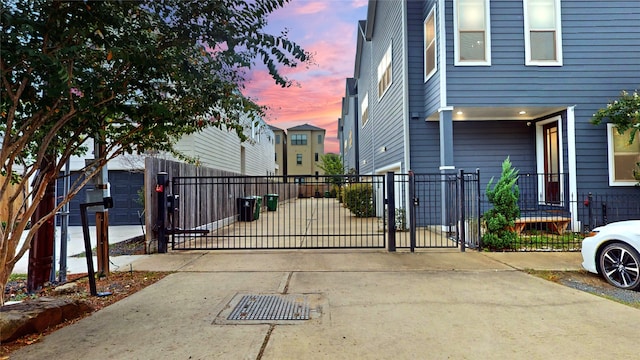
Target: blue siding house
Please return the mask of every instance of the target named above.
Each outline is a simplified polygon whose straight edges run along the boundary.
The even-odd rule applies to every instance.
[[[367,18],[357,24],[359,33],[355,63],[353,95],[359,111],[355,124],[359,154],[348,161],[358,161],[362,174],[380,174],[388,171],[445,174],[463,169],[468,172],[480,169],[483,192],[490,177],[499,177],[502,161],[508,156],[521,175],[521,208],[558,207],[571,216],[571,229],[582,229],[578,208],[584,193],[638,196],[640,192],[632,175],[633,166],[640,161],[640,139],[630,146],[617,146],[626,139],[610,124],[595,126],[589,122],[593,114],[620,96],[621,91],[633,91],[640,88],[640,0],[589,0],[369,0]]]

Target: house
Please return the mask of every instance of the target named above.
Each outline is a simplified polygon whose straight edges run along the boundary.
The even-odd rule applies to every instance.
[[[341,155],[350,162],[357,161],[363,174],[381,174],[388,171],[445,174],[480,169],[483,192],[491,177],[499,177],[502,161],[508,157],[520,172],[521,205],[524,209],[542,206],[566,212],[571,218],[571,229],[580,229],[582,220],[577,214],[584,195],[592,193],[621,197],[638,194],[631,170],[640,157],[640,141],[626,147],[625,140],[610,124],[595,126],[589,122],[594,112],[619,97],[621,90],[632,91],[640,86],[640,4],[635,0],[602,1],[586,0],[446,0],[397,1],[369,0],[366,20],[357,23],[358,35],[353,79],[346,79],[346,102],[353,87],[356,111],[350,106],[343,106],[340,122],[342,137]],[[349,134],[357,136],[358,155],[349,147]],[[637,204],[619,217],[640,216]]]
[[[244,116],[240,121],[243,127],[243,133],[248,139],[241,141],[236,132],[221,128],[211,127],[199,132],[184,136],[175,145],[175,149],[194,160],[201,166],[236,173],[240,175],[261,176],[274,175],[278,170],[273,156],[276,137],[274,133],[262,119],[254,120]],[[109,210],[109,224],[114,225],[140,225],[139,213],[143,211],[142,193],[144,186],[144,160],[147,155],[122,155],[109,162],[107,167],[110,193],[114,201],[114,207]],[[78,194],[70,203],[70,225],[80,225],[79,204],[87,201],[87,190],[92,191],[93,186],[89,185]],[[86,158],[72,157],[70,163],[71,173],[78,171],[84,167]],[[154,156],[180,161],[169,154],[155,154]],[[63,182],[58,180],[57,193],[63,195]],[[91,150],[86,156],[93,157]],[[95,219],[88,217],[92,224]]]
[[[340,146],[340,152],[343,163],[343,167],[346,172],[352,172],[359,173],[360,166],[359,161],[359,146],[358,142],[359,138],[360,120],[359,107],[357,101],[357,83],[355,78],[349,78],[346,80],[345,95],[342,99],[342,116],[339,120],[338,128],[337,132]],[[366,120],[366,113],[363,115]]]
[[[274,126],[269,125],[269,127],[274,134],[275,142],[275,148],[274,157],[276,164],[276,171],[275,175],[281,176],[287,173],[287,151],[287,138],[286,134],[284,130]]]
[[[321,164],[321,156],[324,155],[324,148],[325,130],[308,124],[298,125],[287,129],[286,160],[287,164],[286,166],[287,172],[285,175],[294,177],[297,182],[304,182],[304,176],[313,175],[321,175],[325,172],[318,166]]]

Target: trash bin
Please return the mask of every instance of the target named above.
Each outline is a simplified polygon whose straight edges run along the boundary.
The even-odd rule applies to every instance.
[[[330,196],[330,192],[328,191],[324,191],[324,196],[325,198],[329,198]]]
[[[269,211],[276,211],[277,208],[279,195],[277,194],[267,194],[265,195],[266,199],[267,209]]]
[[[253,197],[255,200],[255,207],[253,220],[255,220],[259,219],[261,206],[262,204],[262,197],[258,196],[253,196]]]
[[[256,199],[253,197],[241,197],[237,199],[237,205],[239,217],[239,221],[254,221],[254,210]]]

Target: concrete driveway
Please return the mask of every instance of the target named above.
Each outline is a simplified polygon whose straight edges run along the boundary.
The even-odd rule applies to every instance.
[[[640,319],[639,310],[531,276],[517,269],[575,270],[580,268],[580,255],[576,253],[482,253],[450,250],[415,253],[389,253],[374,251],[222,252],[174,253],[144,257],[133,262],[134,270],[168,270],[177,272],[151,286],[70,326],[64,328],[13,354],[12,359],[75,359],[82,357],[113,359],[582,359],[603,357],[637,357],[637,340],[635,336]],[[266,321],[227,320],[241,295],[261,295],[298,294],[309,300],[310,320]]]

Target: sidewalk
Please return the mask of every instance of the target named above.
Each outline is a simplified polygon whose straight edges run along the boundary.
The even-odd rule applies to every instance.
[[[73,256],[85,252],[84,238],[81,226],[70,226],[68,231],[67,250],[67,273],[87,273],[87,261],[85,257],[75,257]],[[144,234],[140,225],[131,225],[129,226],[109,226],[109,243],[111,244],[124,241]],[[128,266],[131,262],[145,256],[139,255],[125,256],[110,257],[111,265],[110,269],[113,271],[126,268],[128,271]],[[28,250],[23,257],[17,262],[12,272],[15,274],[27,274],[28,268]],[[60,227],[56,227],[55,234],[55,255],[56,271],[60,270]],[[96,247],[96,231],[95,226],[90,226],[89,231],[92,248]],[[95,256],[93,257],[94,269],[97,268],[97,260]],[[22,241],[24,241],[25,234]]]
[[[571,270],[580,269],[580,253],[480,253],[473,251],[444,250],[414,253],[389,253],[381,251],[314,251],[175,252],[144,257],[132,262],[133,270],[176,271],[157,283],[72,325],[58,331],[12,355],[12,359],[50,358],[75,360],[80,355],[113,359],[545,359],[597,358],[603,352],[612,357],[636,358],[637,340],[632,336],[616,336],[615,345],[604,349],[602,345],[608,334],[634,334],[640,321],[640,310],[531,276],[517,269]],[[258,321],[229,320],[228,316],[242,295],[272,295],[298,295],[308,299],[311,320],[276,321],[272,320]]]

